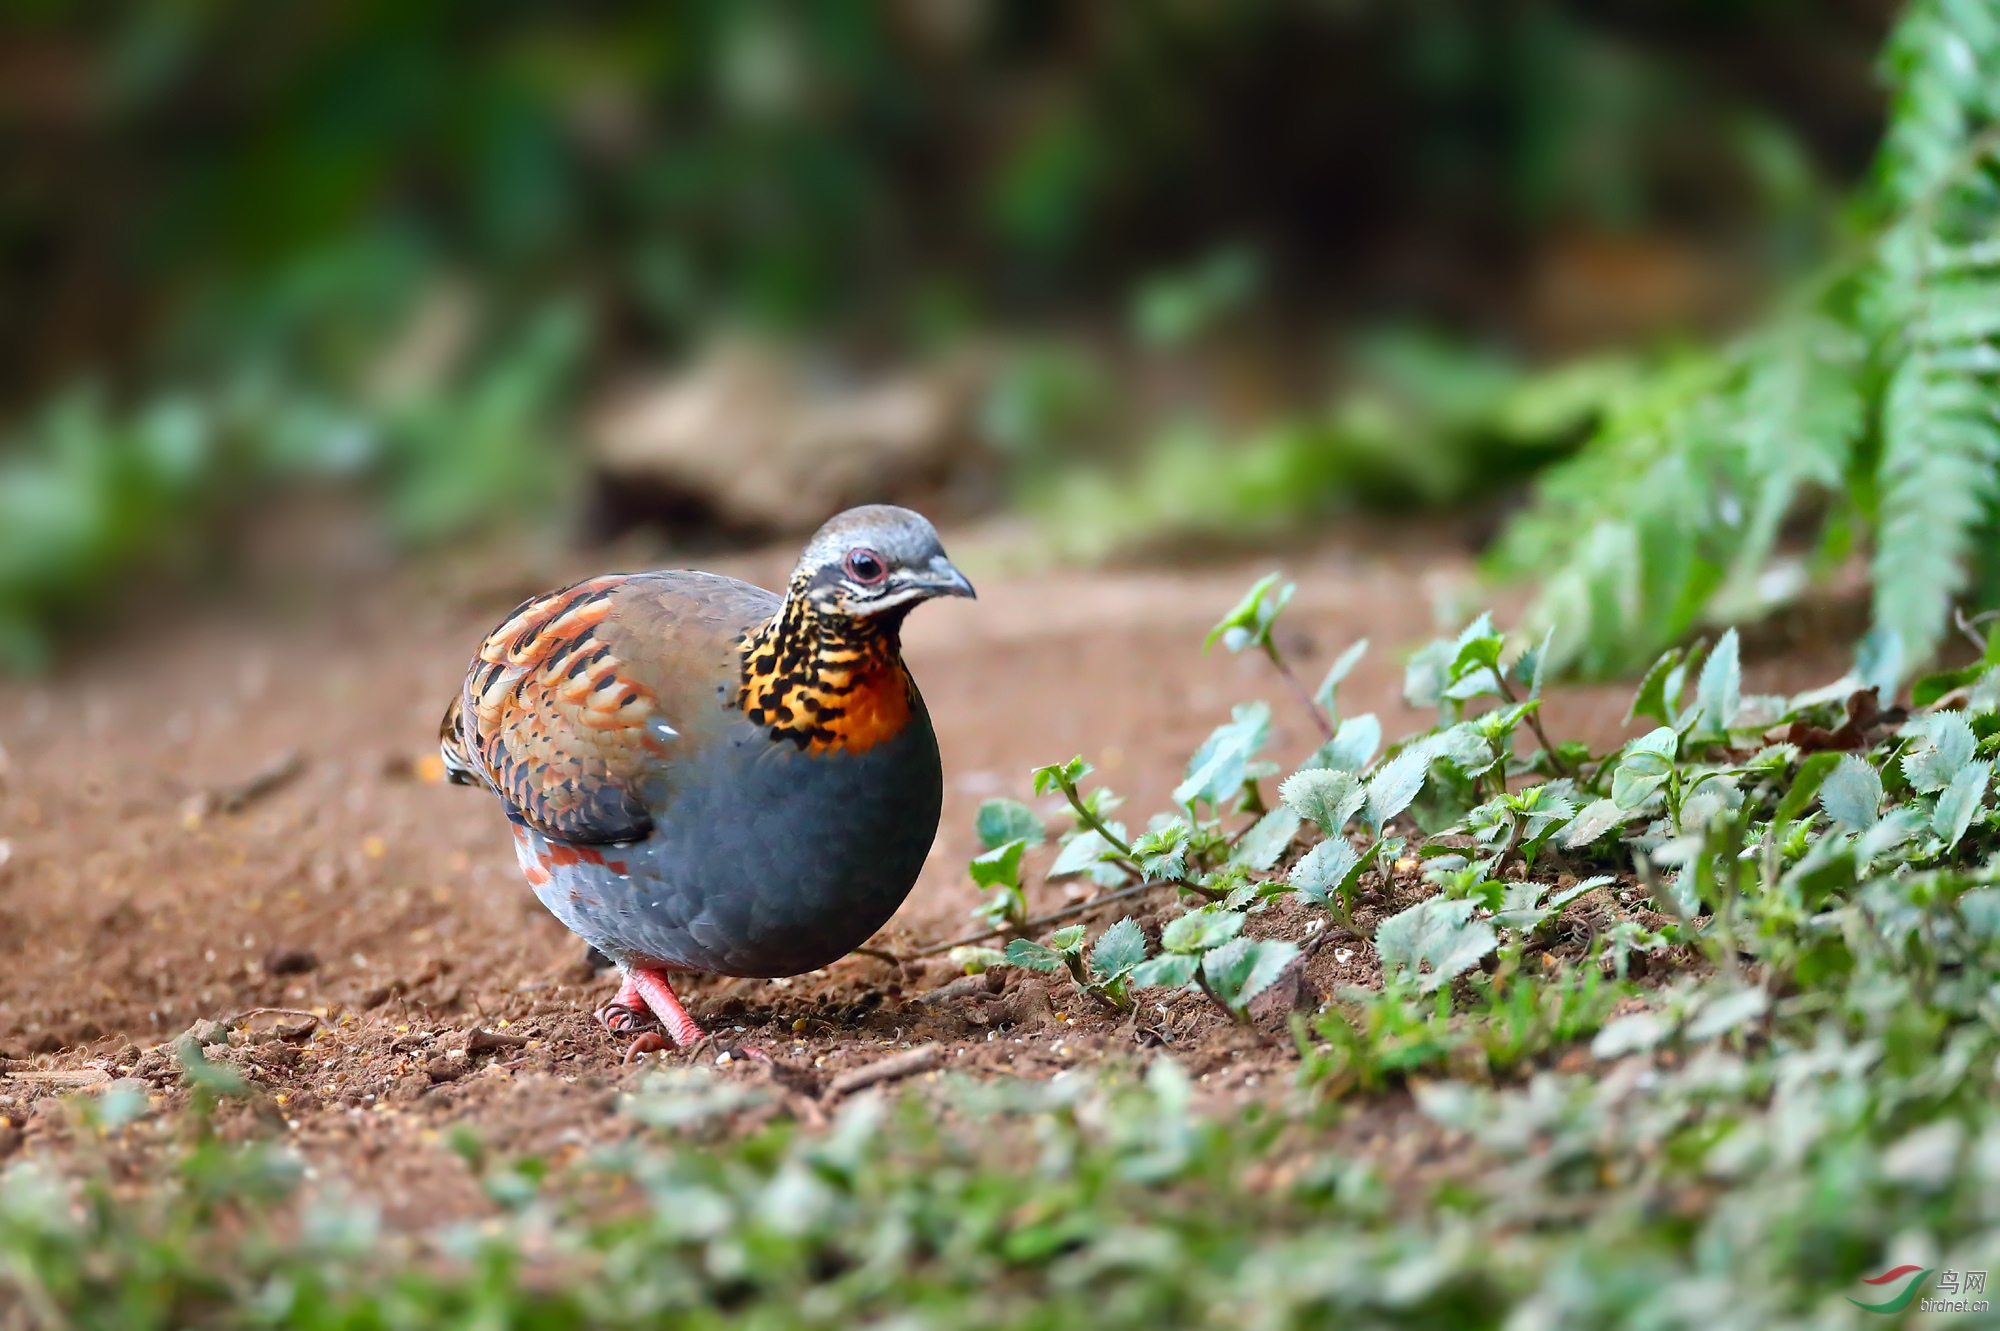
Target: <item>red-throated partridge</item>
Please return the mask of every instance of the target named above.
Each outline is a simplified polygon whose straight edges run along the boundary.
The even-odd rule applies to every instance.
[[[782,597],[734,579],[690,570],[599,576],[524,603],[485,640],[441,726],[442,757],[451,780],[492,789],[510,822],[519,861],[537,896],[566,926],[619,965],[625,982],[598,1018],[615,1033],[635,1033],[649,1009],[683,1047],[704,1037],[668,985],[674,970],[776,978],[817,969],[853,950],[887,921],[911,890],[936,834],[943,799],[939,750],[923,701],[900,656],[900,625],[913,606],[931,597],[974,595],[923,516],[902,508],[869,505],[833,517],[807,544]],[[647,1033],[631,1051],[663,1046]]]

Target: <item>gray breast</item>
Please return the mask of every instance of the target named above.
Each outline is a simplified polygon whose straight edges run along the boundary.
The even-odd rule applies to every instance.
[[[580,861],[559,867],[536,893],[569,928],[615,959],[751,977],[791,976],[826,965],[849,952],[888,921],[912,888],[936,835],[942,803],[941,765],[930,721],[919,697],[902,733],[862,753],[809,754],[744,721],[674,768],[675,793],[661,797],[649,839],[628,849],[603,848],[603,864]]]

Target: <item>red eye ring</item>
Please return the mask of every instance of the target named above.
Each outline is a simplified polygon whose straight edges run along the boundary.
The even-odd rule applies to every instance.
[[[886,578],[888,571],[886,564],[874,550],[862,548],[849,552],[843,561],[846,572],[856,581],[865,585],[878,584]]]

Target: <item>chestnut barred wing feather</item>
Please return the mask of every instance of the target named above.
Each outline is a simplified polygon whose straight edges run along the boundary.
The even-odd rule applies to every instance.
[[[500,796],[510,818],[548,836],[575,843],[625,842],[644,838],[653,826],[644,799],[647,768],[663,758],[673,733],[655,698],[613,646],[607,624],[621,590],[634,580],[629,575],[606,575],[525,602],[487,638],[466,678],[461,698],[446,716],[443,755],[447,773],[459,779],[475,776]]]

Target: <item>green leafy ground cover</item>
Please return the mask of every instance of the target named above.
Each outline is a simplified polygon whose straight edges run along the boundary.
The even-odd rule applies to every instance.
[[[149,1120],[123,1091],[77,1103],[82,1150],[14,1161],[0,1177],[0,1317],[13,1326],[1315,1326],[1837,1326],[1866,1324],[1864,1277],[1910,1263],[1928,1280],[2000,1266],[2000,816],[1990,781],[2000,734],[2000,642],[1979,667],[1918,682],[1920,706],[1887,708],[1854,678],[1792,699],[1744,694],[1735,636],[1661,658],[1633,699],[1641,734],[1607,754],[1539,735],[1543,650],[1514,651],[1484,618],[1411,657],[1406,692],[1439,708],[1438,725],[1382,748],[1379,720],[1337,711],[1350,652],[1303,698],[1328,741],[1290,774],[1261,757],[1270,712],[1245,704],[1194,753],[1172,807],[1135,834],[1080,758],[1040,770],[1036,782],[1071,811],[1056,871],[1183,899],[1156,940],[1131,921],[1030,931],[962,960],[1064,974],[1112,1013],[1187,987],[1236,1019],[1303,952],[1330,941],[1375,952],[1384,978],[1291,1018],[1292,1084],[1245,1108],[1204,1106],[1186,1071],[1162,1054],[1036,1081],[946,1078],[896,1096],[864,1092],[808,1128],[776,1084],[691,1066],[656,1073],[624,1105],[647,1133],[571,1168],[488,1156],[468,1130],[454,1142],[497,1207],[492,1220],[389,1235],[366,1200],[317,1181],[279,1140],[226,1144],[203,1130],[215,1097],[245,1093],[233,1073],[185,1053],[195,1103],[180,1122]],[[1050,834],[1044,810],[997,801],[980,810],[989,916],[1013,924],[1024,844]],[[1291,673],[1270,632],[1289,591],[1267,579],[1215,634]],[[1371,1122],[1424,1145],[1421,1167],[1366,1145]],[[1408,888],[1381,919],[1354,909],[1364,881]],[[1590,898],[1604,905],[1579,944],[1575,912]]]

